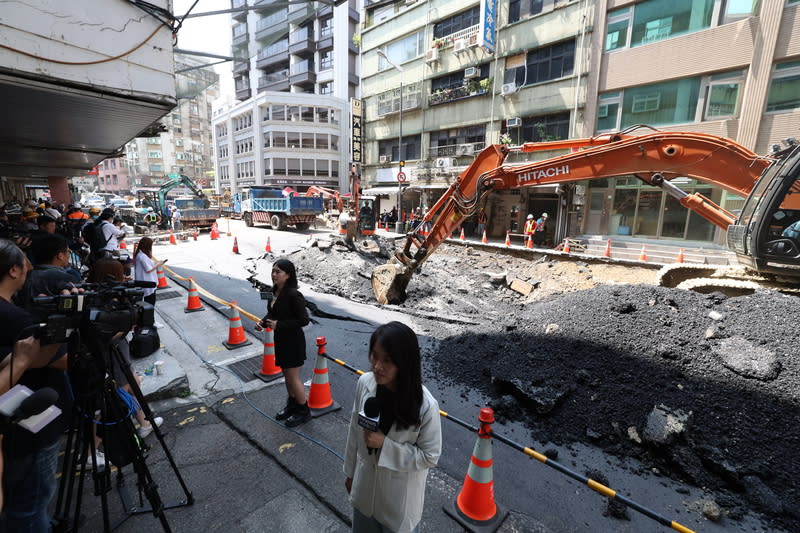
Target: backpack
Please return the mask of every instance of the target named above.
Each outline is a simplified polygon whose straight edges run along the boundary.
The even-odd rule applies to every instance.
[[[99,217],[97,220],[86,224],[82,230],[82,235],[85,243],[89,245],[92,256],[97,256],[102,248],[107,244],[111,237],[105,238],[101,227],[103,222]]]

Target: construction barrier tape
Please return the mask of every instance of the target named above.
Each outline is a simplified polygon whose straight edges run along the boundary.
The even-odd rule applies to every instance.
[[[606,497],[620,501],[629,507],[662,524],[682,533],[695,533],[694,531],[651,510],[619,494],[614,490],[600,483],[575,472],[531,448],[523,446],[501,435],[491,432],[493,438],[503,443],[580,482],[585,484],[590,488]],[[224,306],[235,308],[244,316],[258,323],[260,318],[246,311],[239,306],[215,296],[204,289],[195,282],[195,286],[199,292],[211,300]],[[439,415],[477,434],[481,429],[453,416],[442,410],[439,410]],[[364,375],[363,371],[325,353],[318,354],[359,375]],[[193,278],[180,276],[167,266],[161,267],[180,281],[189,281]]]

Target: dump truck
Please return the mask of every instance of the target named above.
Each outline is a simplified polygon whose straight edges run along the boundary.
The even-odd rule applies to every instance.
[[[252,227],[257,223],[269,224],[274,230],[282,230],[292,225],[297,229],[302,231],[308,229],[318,216],[324,212],[324,200],[321,196],[304,197],[276,188],[263,186],[254,186],[236,193],[233,200],[234,213],[243,219],[248,227]]]

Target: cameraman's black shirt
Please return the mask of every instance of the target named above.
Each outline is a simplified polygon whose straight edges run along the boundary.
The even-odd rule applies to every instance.
[[[25,429],[17,427],[11,430],[3,440],[3,449],[6,457],[23,455],[29,452],[46,446],[56,441],[66,427],[69,406],[64,371],[51,368],[41,368],[37,369],[28,369],[17,383],[25,386],[34,391],[46,387],[52,387],[59,395],[59,399],[55,404],[62,409],[62,414],[36,434],[31,433]],[[34,326],[37,322],[33,315],[21,308],[3,300],[0,300],[0,324],[4,324],[0,331],[0,362],[10,355],[16,341],[30,336],[34,330]]]

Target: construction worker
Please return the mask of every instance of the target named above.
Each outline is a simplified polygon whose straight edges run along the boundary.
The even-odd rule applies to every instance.
[[[528,214],[526,218],[526,222],[524,228],[525,242],[527,243],[528,240],[533,238],[534,231],[537,224],[532,214]]]
[[[479,211],[477,219],[477,223],[478,233],[480,237],[486,229],[486,225],[488,221],[488,217],[486,213],[484,208],[482,207]]]
[[[147,212],[144,216],[144,221],[148,229],[148,233],[152,233],[154,229],[157,229],[158,224],[160,221],[160,217],[154,211],[152,207],[148,207]]]
[[[536,226],[534,230],[534,246],[543,246],[545,242],[546,223],[548,215],[545,211],[541,216],[536,222]]]

